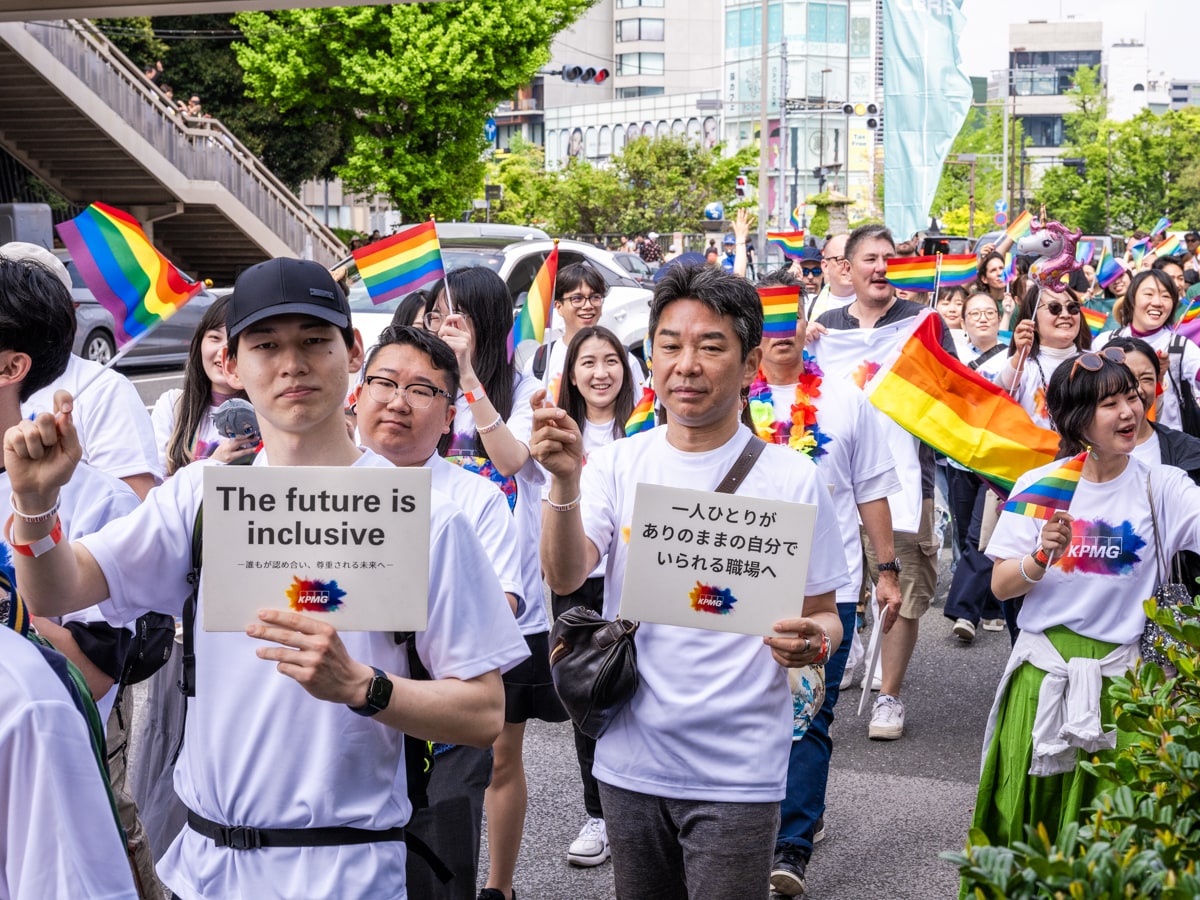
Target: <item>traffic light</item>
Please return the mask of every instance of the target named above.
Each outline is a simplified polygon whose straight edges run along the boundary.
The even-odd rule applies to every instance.
[[[865,126],[869,129],[875,130],[882,126],[882,109],[877,103],[868,103],[858,102],[844,104],[842,110],[845,116],[866,116]]]
[[[738,200],[746,200],[749,196],[749,184],[746,175],[737,175],[735,183],[735,194]]]
[[[1061,162],[1063,166],[1073,168],[1080,178],[1084,178],[1086,174],[1086,159],[1078,157],[1073,157],[1069,158],[1063,158]]]
[[[588,83],[601,84],[608,79],[610,72],[605,68],[586,67],[578,65],[565,65],[562,70],[562,80],[573,83]]]

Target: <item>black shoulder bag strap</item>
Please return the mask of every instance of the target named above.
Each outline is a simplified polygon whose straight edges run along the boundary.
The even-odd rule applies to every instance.
[[[715,492],[734,494],[749,473],[764,450],[766,443],[756,435],[751,434],[739,457],[727,473],[721,483],[716,487]]]
[[[191,556],[191,568],[186,578],[191,586],[191,593],[184,603],[182,613],[182,645],[181,674],[178,686],[185,699],[178,743],[171,757],[171,765],[175,764],[181,751],[186,728],[187,708],[187,698],[195,697],[196,690],[194,633],[202,563],[203,531],[203,504],[198,507],[193,526]]]

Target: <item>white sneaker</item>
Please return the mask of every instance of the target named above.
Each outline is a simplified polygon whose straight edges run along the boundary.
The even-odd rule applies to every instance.
[[[983,630],[995,632],[1001,632],[1007,629],[1005,620],[1001,618],[1002,619],[983,619],[981,623]]]
[[[599,818],[589,818],[582,827],[577,837],[569,847],[567,855],[568,862],[576,866],[589,867],[600,865],[611,857],[605,821]]]
[[[904,706],[898,698],[882,693],[876,700],[873,709],[869,729],[869,738],[873,740],[895,740],[902,737],[904,729]]]
[[[972,622],[964,618],[958,618],[955,622],[952,628],[953,634],[968,644],[974,640],[976,633],[976,627]]]
[[[840,686],[842,690],[860,686],[861,678],[855,678],[856,672],[860,671],[860,667],[865,657],[865,652],[859,632],[855,629],[850,637],[851,643],[846,665],[843,674]]]
[[[880,669],[877,668],[873,676],[870,688],[872,692],[879,692],[882,688],[882,678]]]

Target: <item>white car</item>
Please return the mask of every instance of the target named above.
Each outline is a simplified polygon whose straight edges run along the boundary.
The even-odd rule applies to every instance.
[[[437,227],[444,266],[447,271],[464,266],[486,266],[499,274],[510,291],[516,313],[525,302],[529,288],[553,246],[553,241],[539,229],[509,226],[439,223]],[[578,241],[560,240],[559,245],[559,269],[587,260],[603,276],[608,288],[600,323],[617,334],[622,343],[641,358],[643,340],[647,333],[651,291],[644,288],[616,263],[611,252]],[[402,298],[377,306],[372,303],[351,258],[332,268],[336,273],[345,266],[348,276],[350,304],[355,325],[363,336],[364,346],[369,349],[378,339],[380,332],[390,324],[392,315]],[[561,334],[562,324],[557,314],[551,326]]]

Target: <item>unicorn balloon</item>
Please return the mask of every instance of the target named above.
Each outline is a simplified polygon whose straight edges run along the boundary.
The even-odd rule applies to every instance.
[[[1042,288],[1061,294],[1067,287],[1064,277],[1081,268],[1082,264],[1076,260],[1076,245],[1082,234],[1081,230],[1072,232],[1058,222],[1051,221],[1042,226],[1034,223],[1032,233],[1020,239],[1016,244],[1015,253],[1019,255],[1029,255],[1038,257],[1029,270],[1030,277]]]

